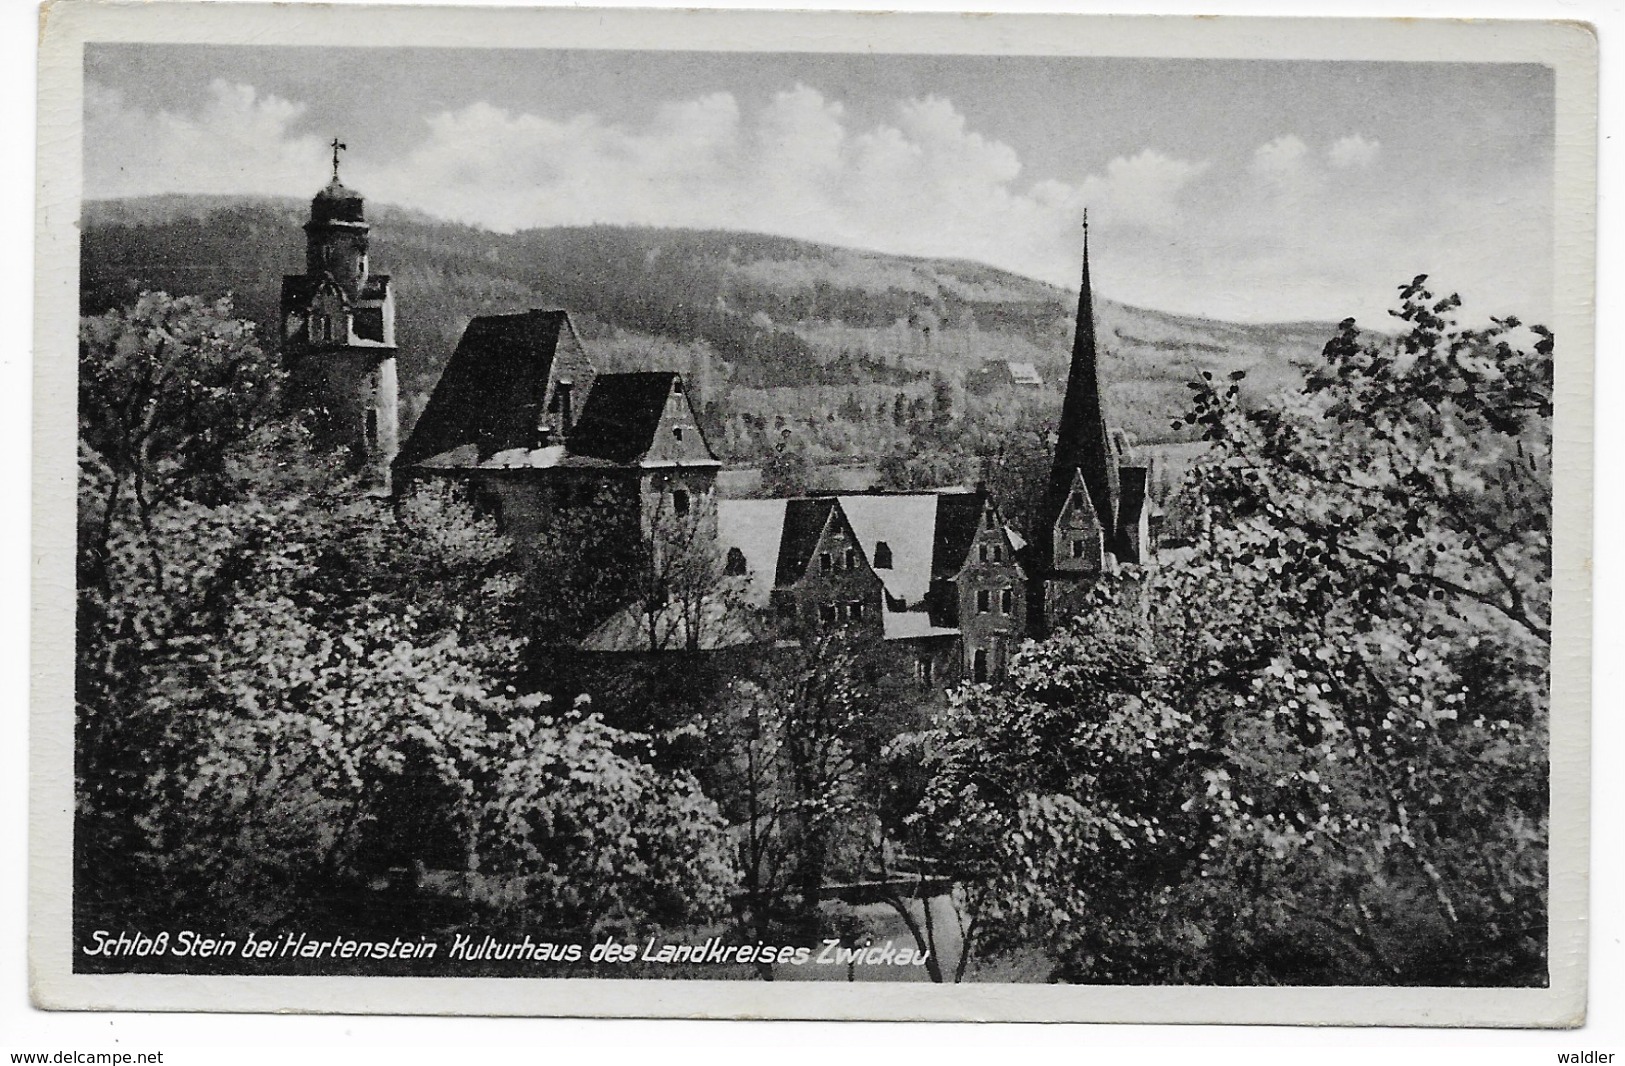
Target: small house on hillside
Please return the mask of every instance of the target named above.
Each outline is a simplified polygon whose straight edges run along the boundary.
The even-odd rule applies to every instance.
[[[983,365],[967,377],[966,386],[970,391],[985,394],[999,388],[1038,389],[1043,388],[1043,380],[1033,363],[1004,360],[986,360]]]

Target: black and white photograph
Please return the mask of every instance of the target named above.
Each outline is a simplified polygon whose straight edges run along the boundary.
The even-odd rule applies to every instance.
[[[1365,990],[1388,990],[1380,1018],[1435,1025],[1423,991],[1448,990],[1471,1024],[1574,1025],[1584,1016],[1588,532],[1562,533],[1590,508],[1591,211],[1563,195],[1595,121],[1594,38],[1573,25],[1279,28],[1303,47],[1270,52],[1203,25],[1112,31],[1110,20],[1012,16],[976,37],[932,16],[890,15],[881,27],[702,13],[594,41],[568,12],[467,12],[442,39],[393,9],[234,6],[270,32],[168,32],[151,12],[71,5],[62,153],[77,162],[40,215],[66,261],[52,375],[70,420],[47,458],[66,507],[35,616],[67,636],[34,707],[63,738],[61,834],[35,868],[60,875],[61,935],[33,940],[45,1006],[80,1006],[79,979],[248,978],[471,978],[497,998],[538,979],[622,1005],[499,1007],[497,1012],[665,1014],[638,986],[706,989],[713,1015],[972,1016],[976,986],[1033,986],[1010,1016],[1097,1017],[1112,989],[1158,1001],[1196,990],[1321,990],[1290,1020],[1359,1020]]]

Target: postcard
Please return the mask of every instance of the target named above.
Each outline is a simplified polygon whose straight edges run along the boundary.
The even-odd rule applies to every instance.
[[[57,1009],[1573,1027],[1585,1015],[1596,39],[1582,24],[79,2],[44,8],[39,121],[30,960],[36,1004]]]

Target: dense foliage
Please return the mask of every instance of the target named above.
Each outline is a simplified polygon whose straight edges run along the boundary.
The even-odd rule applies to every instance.
[[[83,330],[77,742],[76,901],[82,921],[253,921],[259,929],[323,921],[327,900],[364,901],[393,870],[432,867],[473,872],[536,922],[688,922],[712,916],[726,894],[725,842],[716,809],[687,775],[659,773],[641,757],[648,741],[574,712],[557,715],[544,698],[518,695],[510,683],[521,657],[520,578],[497,528],[449,491],[421,490],[392,505],[363,495],[333,457],[315,455],[275,404],[279,378],[228,306],[147,293],[131,307],[86,320]]]
[[[1435,298],[1419,279],[1403,288],[1398,339],[1342,324],[1304,390],[1272,407],[1244,407],[1236,381],[1199,381],[1189,418],[1215,447],[1190,484],[1198,526],[1194,546],[1097,588],[1092,608],[1069,628],[1020,656],[1008,687],[964,689],[936,737],[935,775],[917,817],[964,876],[962,907],[991,941],[1041,938],[1058,944],[1058,978],[1092,982],[1542,984],[1545,980],[1552,334],[1509,318],[1472,330],[1455,322],[1456,298]]]

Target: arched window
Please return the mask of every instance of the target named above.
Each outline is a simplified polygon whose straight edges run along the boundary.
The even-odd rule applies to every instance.
[[[725,566],[725,574],[729,576],[741,576],[747,574],[747,560],[742,550],[737,547],[730,547],[727,552]]]
[[[984,683],[988,681],[988,659],[986,649],[976,649],[973,655],[973,680],[977,683]]]
[[[874,568],[879,569],[891,569],[894,567],[892,551],[887,541],[877,541],[874,556]]]

